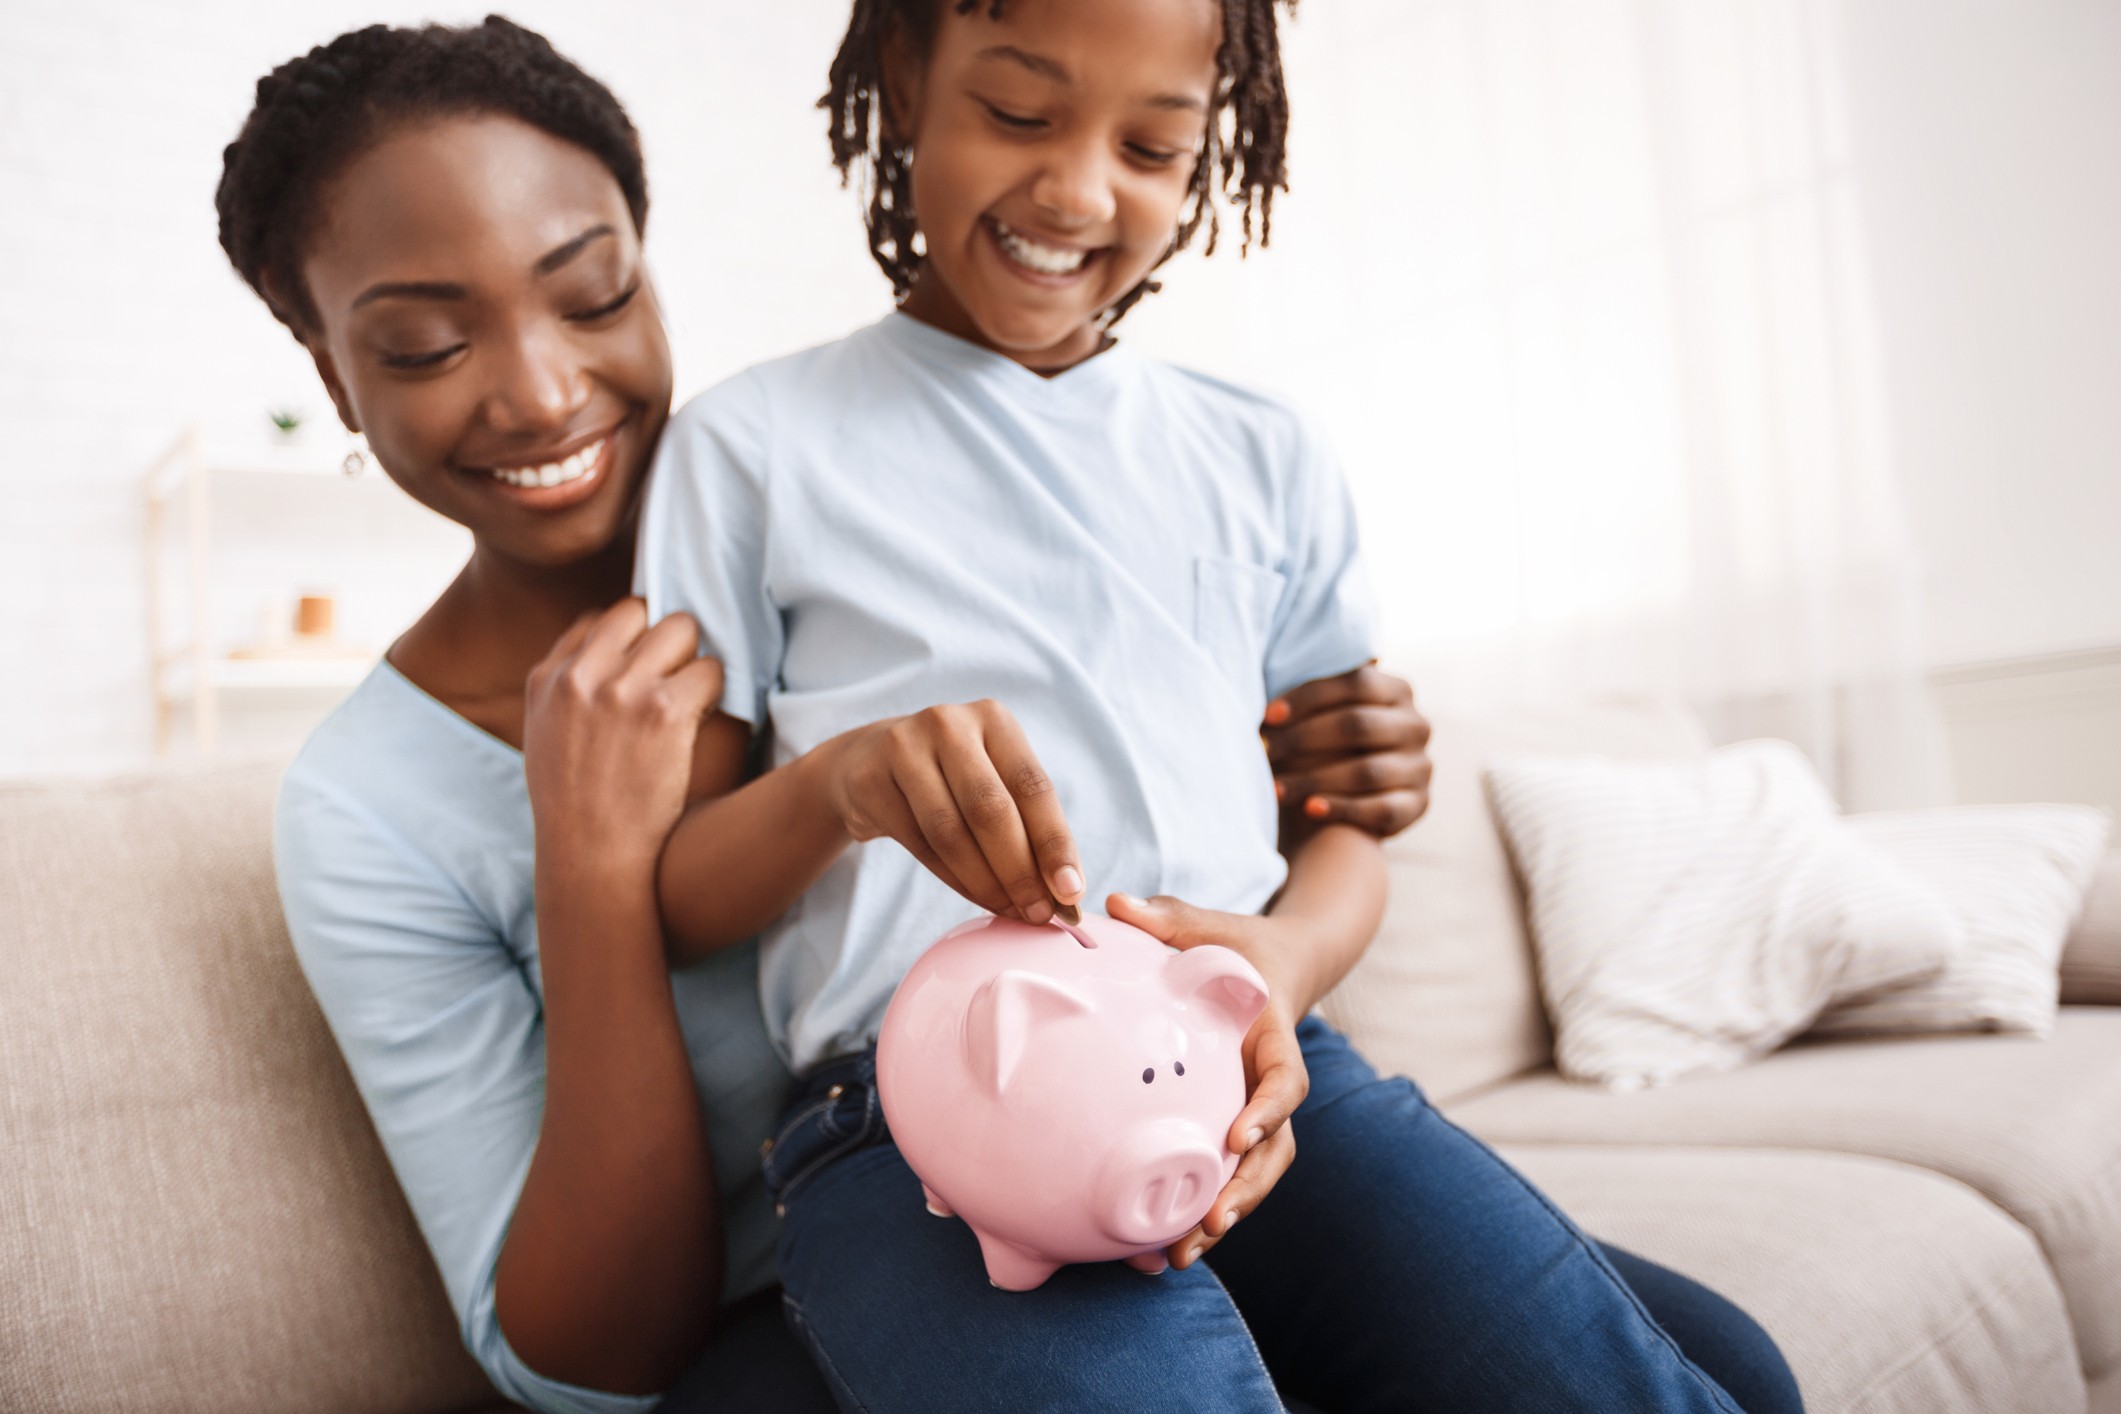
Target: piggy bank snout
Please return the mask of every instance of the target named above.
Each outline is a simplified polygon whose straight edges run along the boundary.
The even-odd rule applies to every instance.
[[[1223,1159],[1205,1130],[1196,1124],[1167,1120],[1133,1127],[1123,1134],[1100,1168],[1093,1201],[1096,1222],[1111,1238],[1131,1244],[1158,1245],[1177,1239],[1202,1219],[1223,1181]]]

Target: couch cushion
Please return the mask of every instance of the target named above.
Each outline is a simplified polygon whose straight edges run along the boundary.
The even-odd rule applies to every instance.
[[[1481,777],[1489,757],[1504,751],[1604,754],[1627,758],[1685,757],[1707,751],[1707,738],[1696,720],[1674,704],[1645,703],[1553,712],[1525,711],[1484,717],[1435,715],[1430,751],[1434,769],[1429,810],[1423,820],[1386,846],[1391,882],[1387,914],[1375,942],[1321,1009],[1384,1072],[1411,1075],[1439,1101],[1547,1063],[1552,1043],[1539,996],[1519,889],[1489,808]]]
[[[1805,1029],[1829,1003],[1936,976],[1965,940],[1965,931],[1934,890],[1848,830],[1812,763],[1793,744],[1773,739],[1736,743],[1686,761],[1622,762],[1600,757],[1504,755],[1486,771],[1489,799],[1525,885],[1542,992],[1556,1032],[1556,1065],[1568,1077],[1629,1089],[1737,1066],[1777,1048]]]
[[[0,1408],[48,1411],[440,1411],[491,1402],[494,1392],[460,1345],[442,1288],[291,951],[283,927],[270,861],[270,817],[279,766],[258,762],[82,782],[0,786],[0,1244]]]
[[[1743,1070],[1685,1081],[1667,1089],[1619,1095],[1566,1082],[1550,1073],[1515,1081],[1453,1107],[1451,1116],[1490,1141],[1765,1147],[1835,1151],[1895,1160],[1956,1178],[2013,1216],[2039,1239],[2067,1298],[2086,1371],[2098,1377],[2121,1360],[2121,1115],[2121,1009],[2064,1007],[2051,1039],[1975,1035],[1798,1044]]]
[[[1710,1285],[1751,1314],[1778,1341],[1812,1410],[1912,1414],[1984,1414],[2004,1410],[2060,1413],[2084,1408],[2084,1386],[2063,1301],[2039,1247],[2023,1229],[1968,1189],[1923,1170],[1871,1158],[1778,1150],[1512,1145],[1501,1151],[1593,1235]]]
[[[2121,851],[2109,852],[2095,876],[2066,945],[2060,965],[2060,999],[2066,1003],[2121,1004]]]

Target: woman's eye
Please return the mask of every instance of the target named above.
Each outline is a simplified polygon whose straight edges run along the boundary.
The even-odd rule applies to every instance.
[[[986,107],[992,118],[1006,128],[1019,131],[1037,130],[1046,126],[1043,119],[1012,113],[988,102]]]
[[[380,361],[385,367],[402,370],[415,370],[435,367],[447,360],[464,348],[462,343],[431,352],[412,354],[398,354],[384,353],[380,355]]]
[[[1167,166],[1175,162],[1181,156],[1179,152],[1148,147],[1138,144],[1127,144],[1127,151],[1137,160],[1153,166]]]
[[[592,322],[616,314],[631,302],[640,288],[637,282],[612,300],[600,306],[568,315],[569,319],[578,322]]]

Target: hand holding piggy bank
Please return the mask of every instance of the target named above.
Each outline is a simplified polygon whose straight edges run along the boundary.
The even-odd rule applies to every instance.
[[[1198,1224],[1238,1164],[1226,1136],[1247,1098],[1240,1043],[1268,1000],[1261,976],[1238,954],[1212,944],[1177,953],[1129,924],[1093,916],[1074,930],[990,918],[964,925],[945,935],[916,962],[896,991],[881,1028],[876,1060],[878,1089],[887,1124],[936,1215],[963,1217],[979,1239],[991,1283],[1007,1290],[1035,1289],[1062,1264],[1124,1259],[1145,1273],[1163,1270],[1162,1249]]]

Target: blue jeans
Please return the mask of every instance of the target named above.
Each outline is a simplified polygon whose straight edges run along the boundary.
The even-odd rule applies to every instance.
[[[799,1084],[767,1159],[766,1177],[783,1215],[779,1254],[787,1319],[809,1345],[842,1408],[887,1414],[1038,1410],[1281,1414],[1287,1399],[1328,1411],[1739,1411],[1766,1414],[1802,1409],[1793,1379],[1767,1335],[1738,1309],[1686,1278],[1590,1241],[1552,1203],[1485,1146],[1438,1114],[1407,1079],[1382,1080],[1339,1034],[1314,1016],[1298,1027],[1312,1088],[1294,1119],[1299,1158],[1272,1193],[1199,1264],[1150,1278],[1120,1263],[1068,1266],[1031,1293],[990,1288],[975,1239],[962,1221],[934,1218],[886,1129],[875,1095],[873,1053],[832,1061]]]

